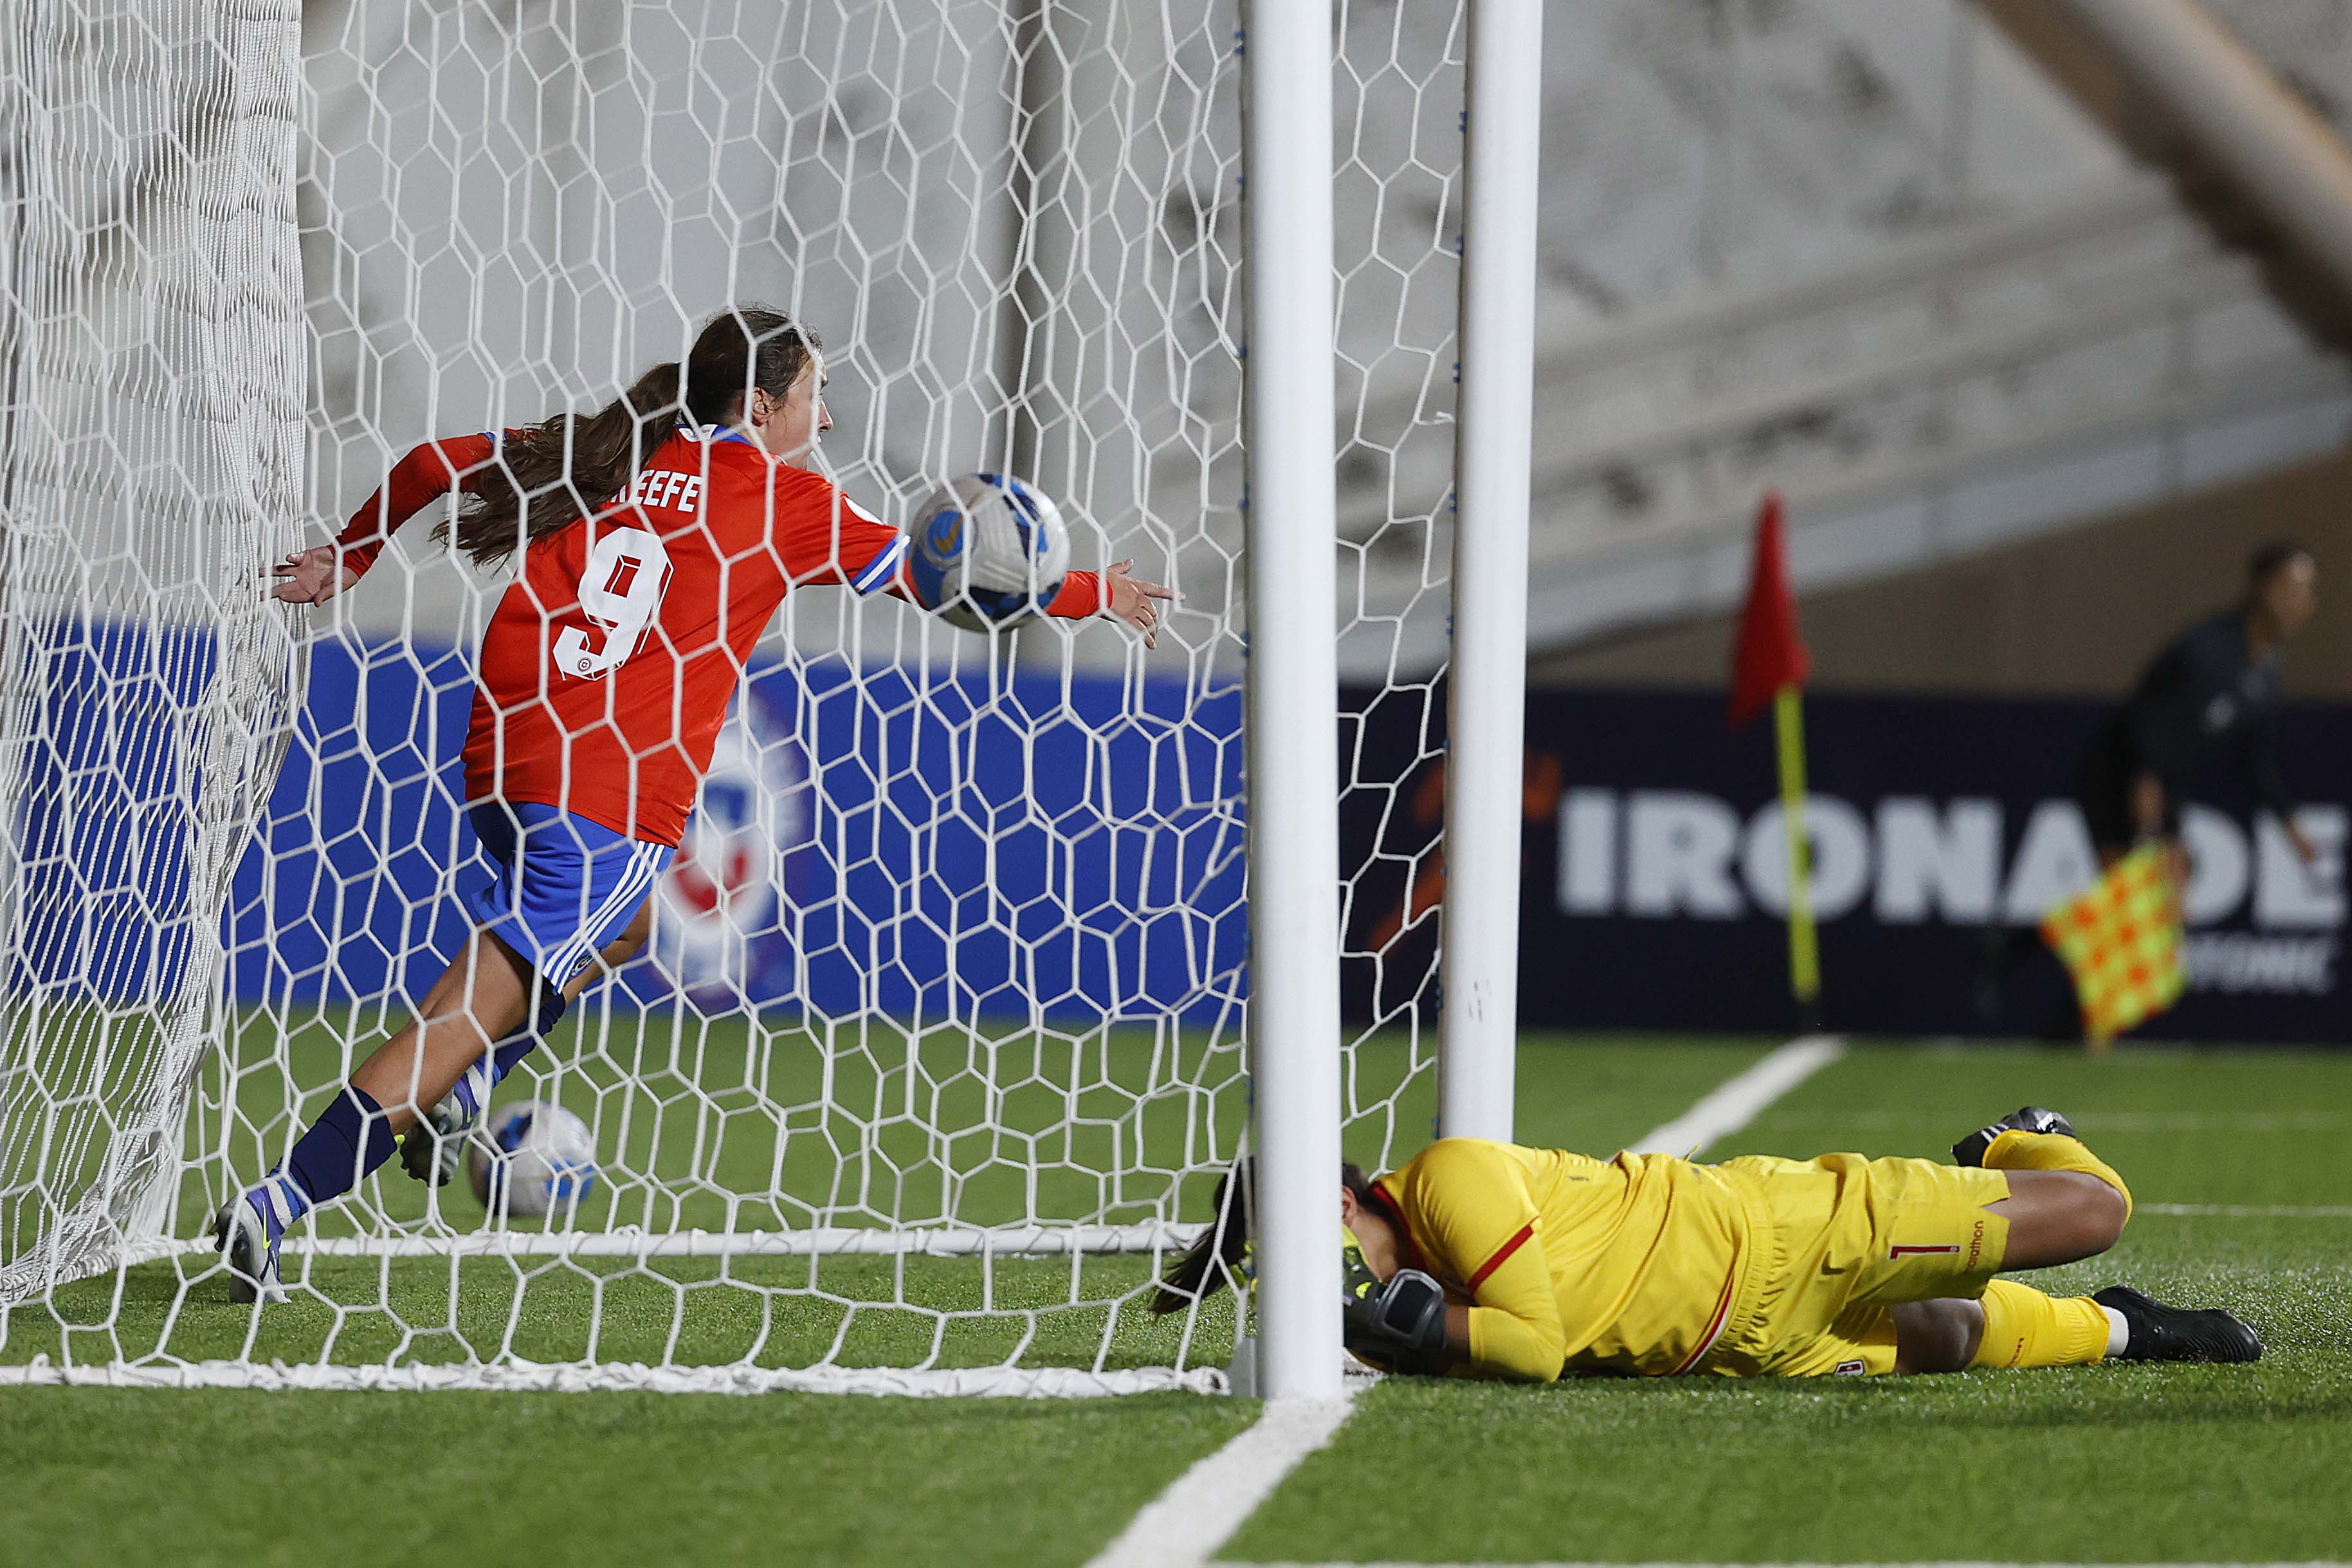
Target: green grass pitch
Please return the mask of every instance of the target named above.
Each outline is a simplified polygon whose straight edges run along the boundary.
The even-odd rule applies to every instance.
[[[1370,1391],[1333,1447],[1305,1463],[1226,1549],[1233,1559],[1291,1561],[2212,1561],[2345,1557],[2352,1537],[2352,1055],[2127,1049],[2103,1062],[2052,1050],[1866,1047],[1808,1081],[1712,1153],[1938,1152],[1970,1124],[2029,1100],[2059,1105],[2132,1181],[2143,1211],[2114,1254],[2036,1281],[2087,1289],[2117,1279],[2184,1300],[2231,1302],[2263,1331],[2270,1352],[2256,1368],[2141,1367],[1819,1383],[1591,1382],[1538,1390],[1391,1381]],[[0,1539],[19,1561],[282,1562],[462,1551],[518,1559],[1082,1563],[1172,1478],[1249,1422],[1248,1403],[1178,1395],[1066,1404],[771,1396],[272,1394],[45,1389],[0,1392]],[[1539,1038],[1521,1051],[1518,1134],[1528,1142],[1609,1149],[1668,1119],[1774,1042]],[[168,1331],[178,1354],[236,1353],[244,1315],[192,1305],[171,1325],[136,1271],[123,1295],[67,1296],[47,1319],[13,1313],[0,1359],[146,1345]],[[404,1316],[469,1332],[515,1296],[508,1280],[470,1281],[429,1263]],[[580,1353],[586,1286],[545,1279],[527,1292],[517,1347],[539,1355]],[[758,1331],[712,1292],[688,1314],[680,1360],[742,1355]],[[296,1306],[251,1354],[315,1357],[332,1312]],[[832,1309],[766,1331],[760,1358],[790,1364],[840,1325]],[[600,1354],[673,1321],[667,1289],[635,1316],[614,1296]],[[844,1360],[898,1360],[911,1328],[873,1312]],[[1032,1352],[1038,1361],[1085,1360],[1106,1328],[1099,1315]],[[1165,1353],[1154,1325],[1108,1324],[1117,1361]],[[1428,1118],[1425,1074],[1395,1103],[1401,1150]],[[336,1357],[381,1357],[386,1327],[352,1319]],[[994,1359],[1002,1349],[980,1331],[949,1359]],[[453,1342],[427,1337],[408,1347],[419,1360],[450,1352]],[[928,1286],[943,1306],[962,1288],[951,1269]],[[2168,1214],[2174,1205],[2304,1212]],[[343,1281],[352,1300],[373,1300],[373,1279]],[[1370,1079],[1404,1068],[1375,1052]]]

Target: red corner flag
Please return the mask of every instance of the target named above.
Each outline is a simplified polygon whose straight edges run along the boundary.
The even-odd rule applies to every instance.
[[[1811,672],[1811,656],[1802,640],[1788,570],[1783,503],[1777,490],[1765,495],[1758,517],[1749,587],[1732,652],[1732,686],[1728,722],[1738,726],[1769,705],[1783,687],[1801,686]]]

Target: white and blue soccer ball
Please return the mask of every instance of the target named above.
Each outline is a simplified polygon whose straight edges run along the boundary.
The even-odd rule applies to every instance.
[[[491,1212],[517,1218],[571,1213],[593,1189],[598,1177],[593,1134],[574,1112],[544,1101],[526,1100],[494,1110],[469,1149],[468,1174],[475,1194]]]
[[[1012,476],[982,472],[950,480],[917,512],[911,531],[909,573],[926,602],[950,623],[971,630],[1010,629],[1041,614],[1061,588],[1069,566],[1068,531],[1055,503],[1033,487]]]

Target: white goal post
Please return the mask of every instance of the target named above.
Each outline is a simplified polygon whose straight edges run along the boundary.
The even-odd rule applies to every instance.
[[[0,1382],[1070,1394],[1222,1386],[1237,1342],[1255,1331],[1260,1393],[1336,1394],[1341,1358],[1329,1287],[1333,1166],[1402,1160],[1433,1131],[1508,1131],[1517,834],[1465,832],[1463,814],[1516,810],[1523,653],[1537,0],[1297,6],[1241,0],[831,0],[785,7],[670,0],[491,8],[443,0],[25,0],[0,26]],[[509,578],[462,565],[417,517],[356,589],[312,615],[268,601],[266,565],[331,534],[413,444],[595,407],[735,300],[780,305],[823,336],[836,428],[826,466],[847,495],[897,525],[947,476],[1013,471],[1059,502],[1078,567],[1126,561],[1185,595],[1151,650],[1114,625],[1046,621],[992,637],[839,588],[796,590],[755,654],[677,861],[656,887],[653,950],[587,994],[499,1095],[565,1106],[595,1138],[595,1182],[541,1223],[383,1169],[289,1233],[285,1304],[234,1308],[203,1229],[211,1208],[277,1162],[356,1063],[401,1023],[466,930],[459,897],[482,875],[456,773],[477,637]],[[1154,1282],[1201,1232],[1217,1181],[1255,1151],[1254,1268],[1162,1316]],[[1456,366],[1486,434],[1460,431],[1462,527],[1427,475],[1454,468]],[[1448,696],[1448,624],[1496,684]],[[1473,854],[1445,868],[1444,1002],[1430,879],[1453,841]],[[1445,787],[1445,838],[1391,832]]]
[[[1251,350],[1245,389],[1251,507],[1246,540],[1253,663],[1248,696],[1252,1062],[1258,1185],[1252,1224],[1257,1247],[1258,1391],[1268,1398],[1339,1398],[1342,1342],[1328,1283],[1333,1174],[1340,1164],[1339,1008],[1337,797],[1335,568],[1337,506],[1328,432],[1335,427],[1333,381],[1332,179],[1323,135],[1330,121],[1330,16],[1324,7],[1254,4],[1247,9],[1245,279]]]
[[[1439,1129],[1444,1135],[1512,1140],[1514,1102],[1533,416],[1538,151],[1541,138],[1541,0],[1471,0],[1465,83],[1465,244],[1460,287],[1461,374],[1456,460],[1457,516],[1452,574],[1456,611],[1450,667],[1448,781],[1444,832],[1449,869],[1444,909]]]

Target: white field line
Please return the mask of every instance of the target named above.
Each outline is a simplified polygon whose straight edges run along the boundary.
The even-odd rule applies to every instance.
[[[2263,1133],[2333,1131],[2352,1122],[2352,1115],[2331,1111],[2231,1112],[2088,1112],[2070,1113],[2070,1120],[2084,1133],[2137,1132],[2229,1132]],[[1780,1120],[1793,1125],[1832,1125],[1842,1128],[1906,1129],[1916,1126],[1922,1119],[1919,1111],[1854,1110],[1830,1106],[1816,1111],[1784,1114]]]
[[[1332,1402],[1299,1401],[1268,1405],[1259,1422],[1196,1464],[1133,1519],[1124,1531],[1091,1561],[1087,1568],[1194,1568],[1208,1562],[1305,1458],[1331,1442],[1350,1411],[1349,1400]],[[1842,1038],[1816,1035],[1791,1040],[1713,1091],[1683,1116],[1654,1131],[1635,1146],[1635,1152],[1688,1152],[1745,1126],[1761,1109],[1846,1052]]]
[[[2343,1126],[2352,1119],[2335,1111],[2292,1110],[2251,1112],[2157,1112],[2091,1111],[2073,1120],[2079,1128],[2100,1131],[2226,1131],[2269,1132],[2293,1131],[2328,1131]]]
[[[2171,1563],[2157,1564],[2046,1563],[2028,1564],[1983,1561],[1957,1560],[1953,1561],[1859,1563],[1801,1563],[1721,1564],[1669,1562],[1631,1564],[1544,1563],[1510,1564],[1508,1568],[2348,1568],[2347,1563],[2326,1560],[2300,1560],[2290,1563]],[[1268,1563],[1253,1568],[1502,1568],[1490,1563]]]
[[[1215,1394],[1227,1386],[1222,1370],[1131,1369],[1092,1372],[1071,1368],[902,1369],[824,1367],[787,1369],[744,1366],[654,1366],[634,1363],[578,1364],[508,1362],[469,1365],[287,1364],[215,1361],[184,1363],[58,1365],[42,1355],[27,1365],[0,1366],[0,1388],[32,1386],[90,1386],[142,1388],[236,1388],[271,1391],[373,1392],[488,1391],[559,1393],[630,1391],[666,1394],[759,1395],[782,1393],[928,1397],[1079,1398],[1171,1391]]]
[[[1798,1037],[1775,1049],[1749,1068],[1721,1084],[1683,1115],[1657,1128],[1629,1148],[1630,1152],[1689,1156],[1703,1151],[1706,1146],[1747,1126],[1762,1110],[1824,1067],[1845,1056],[1847,1047],[1841,1037],[1817,1035]]]
[[[1090,1561],[1087,1568],[1192,1568],[1206,1563],[1303,1459],[1329,1443],[1348,1416],[1352,1401],[1350,1399],[1268,1401],[1258,1422],[1194,1465],[1136,1515],[1123,1532]]]
[[[2135,1205],[2134,1214],[2183,1216],[2215,1216],[2242,1218],[2352,1218],[2352,1205],[2198,1205],[2142,1203]]]

